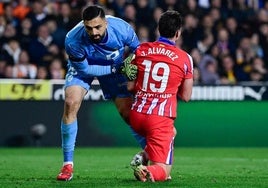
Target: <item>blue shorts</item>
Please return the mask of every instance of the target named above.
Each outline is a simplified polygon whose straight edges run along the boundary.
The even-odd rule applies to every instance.
[[[109,99],[122,98],[131,97],[132,95],[127,89],[127,79],[124,75],[120,74],[111,74],[109,75],[97,77],[98,80],[100,84],[100,86],[103,92],[104,97],[108,100]],[[83,78],[76,74],[76,75],[73,74],[68,71],[66,75],[65,82],[65,88],[70,86],[77,85],[78,85],[84,88],[85,88],[88,92],[91,87],[91,84],[95,77],[93,77]]]

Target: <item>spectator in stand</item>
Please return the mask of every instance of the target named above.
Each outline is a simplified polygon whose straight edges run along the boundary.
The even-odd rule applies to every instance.
[[[34,35],[32,28],[32,24],[31,19],[27,18],[23,18],[25,19],[21,20],[20,25],[18,32],[18,35],[17,35],[21,46],[22,48],[28,51],[29,50],[29,46],[32,39],[33,41]]]
[[[228,54],[225,55],[221,57],[220,69],[219,73],[220,75],[220,80],[221,84],[228,85],[232,85],[237,83],[236,73],[235,68],[235,63],[232,57]]]
[[[49,76],[47,67],[45,65],[41,65],[37,67],[37,72],[36,79],[49,79]]]
[[[217,33],[217,37],[215,42],[218,48],[220,53],[219,55],[223,55],[230,54],[234,55],[235,54],[235,50],[234,45],[229,39],[229,34],[226,28],[222,27],[221,29],[220,27]]]
[[[15,27],[11,23],[7,23],[5,26],[3,34],[1,38],[0,39],[0,44],[3,45],[8,42],[10,41],[8,40],[16,39],[17,37],[17,33],[18,33]]]
[[[190,53],[191,57],[193,58],[193,62],[194,66],[198,67],[200,62],[202,58],[202,56],[200,52],[197,48],[195,48],[191,50]]]
[[[191,51],[192,49],[196,47],[196,42],[198,39],[198,32],[197,34],[198,18],[193,14],[186,14],[184,17],[184,24],[183,28],[184,28],[182,32],[183,48],[184,49],[187,51]]]
[[[216,31],[220,28],[221,28],[223,24],[223,20],[221,19],[223,19],[219,8],[211,8],[208,13],[208,15],[212,18],[213,24],[213,28],[212,30],[215,37],[216,35]]]
[[[259,42],[261,43],[259,43],[262,48],[263,50],[264,48],[264,56],[263,58],[266,64],[266,67],[268,67],[268,49],[267,51],[268,47],[268,22],[266,23],[261,24],[259,28],[258,27],[259,38]]]
[[[235,49],[239,46],[239,42],[241,39],[245,34],[242,28],[238,26],[237,20],[233,17],[228,17],[225,21],[224,27],[226,28],[229,34],[229,41],[233,41],[232,42],[234,46],[234,50]]]
[[[137,35],[139,39],[140,42],[149,42],[150,40],[149,31],[148,27],[147,27],[144,25],[139,25],[137,28]]]
[[[21,22],[24,19],[31,10],[31,8],[28,0],[19,0],[17,5],[13,8],[13,13],[14,17],[18,18]]]
[[[153,13],[153,9],[152,9],[148,0],[136,0],[134,4],[136,9],[136,16],[137,22],[136,24],[140,25],[144,25],[148,26],[151,22],[153,18],[152,17]]]
[[[11,2],[7,3],[4,3],[4,7],[3,5],[4,11],[4,15],[6,22],[11,24],[16,28],[18,27],[19,23],[19,19],[14,16],[13,13],[13,7]]]
[[[36,37],[30,42],[29,47],[29,53],[31,61],[32,62],[33,62],[38,66],[44,63],[44,61],[48,61],[52,59],[51,58],[47,56],[50,56],[52,52],[57,53],[60,51],[54,43],[53,38],[50,33],[49,30],[48,26],[45,24],[43,24],[39,26],[37,32],[37,37]]]
[[[52,60],[49,66],[49,78],[52,79],[64,79],[65,75],[65,69],[63,67],[63,63],[61,59],[60,58],[56,58]]]
[[[254,24],[254,20],[256,16],[256,13],[255,13],[253,8],[248,7],[248,6],[245,0],[238,0],[236,1],[231,1],[232,5],[232,9],[230,9],[229,14],[230,16],[234,17],[239,24],[247,34],[249,34],[251,29],[253,28],[249,27]]]
[[[196,0],[198,1],[198,5],[203,11],[207,11],[209,9],[210,5],[210,1],[208,0]]]
[[[182,5],[180,2],[181,1],[173,0],[156,0],[157,3],[156,4],[164,10],[162,11],[173,10],[179,10]]]
[[[115,14],[114,10],[109,8],[108,7],[105,11],[105,14],[108,15],[114,16]]]
[[[7,24],[5,19],[3,15],[0,15],[0,39],[3,35],[6,27],[6,23]],[[1,46],[1,42],[0,40],[0,44]]]
[[[160,17],[163,12],[163,9],[160,7],[155,7],[153,10],[153,17],[149,25],[150,35],[150,41],[155,41],[158,37],[159,39],[159,32],[157,28],[157,24]]]
[[[258,43],[258,44],[262,46],[263,49],[268,49],[263,47],[267,47],[267,41],[266,37],[263,38],[263,33],[262,34],[263,29],[262,29],[265,24],[268,24],[268,8],[267,10],[263,8],[261,9],[256,13],[257,15],[256,14],[256,19],[254,20],[254,24],[252,28],[252,33],[255,33],[259,35],[258,38],[260,39]],[[263,41],[262,39],[264,39]],[[264,53],[265,55],[265,52]]]
[[[59,13],[59,7],[57,3],[58,2],[56,2],[53,0],[44,0],[43,2],[44,6],[44,10],[43,8],[44,12],[48,15],[46,16],[50,16],[52,15],[56,17]]]
[[[5,58],[8,62],[8,64],[12,65],[12,66],[18,63],[19,59],[19,56],[21,52],[21,48],[19,42],[15,39],[13,38],[11,39],[3,45],[3,51],[1,53],[3,54]]]
[[[6,60],[1,54],[0,56],[0,78],[5,78],[6,77],[6,73],[5,75],[6,71],[7,61]]]
[[[59,26],[56,21],[56,18],[53,16],[51,16],[47,18],[46,22],[45,22],[48,28],[49,32],[51,35],[55,44],[62,50],[64,49],[64,45],[65,37],[68,31],[64,28]]]
[[[192,57],[193,61],[194,73],[193,71],[194,84],[197,85],[199,84],[203,84],[202,81],[200,67],[199,69],[199,64],[202,58],[202,56],[200,52],[197,48],[193,48],[190,52],[190,56]]]
[[[214,8],[219,10],[220,16],[220,18],[224,20],[225,19],[226,19],[229,14],[228,5],[228,1],[230,0],[211,0],[210,3],[210,8],[213,9],[214,9]]]
[[[205,14],[202,18],[200,18],[197,29],[198,36],[197,40],[201,40],[201,38],[207,35],[212,35],[214,39],[216,31],[213,29],[215,29],[213,19],[209,14]]]
[[[63,3],[59,3],[59,13],[56,18],[58,26],[62,28],[63,28],[68,31],[74,27],[80,20],[80,17],[78,17],[74,16],[72,11],[71,8],[70,4],[67,2],[61,2]]]
[[[215,58],[219,63],[220,58],[222,55],[220,49],[217,44],[218,43],[214,43],[209,50],[207,54],[208,54]]]
[[[202,84],[200,70],[198,67],[194,67],[193,70],[193,75],[194,85],[198,85]]]
[[[262,82],[263,81],[267,81],[267,78],[264,77],[266,76],[257,70],[253,69],[249,74],[249,81],[252,83],[257,84]]]
[[[127,1],[125,0],[115,0],[110,3],[108,3],[108,8],[113,9],[115,13],[115,16],[123,19],[124,18],[124,14],[125,10],[124,9],[127,3]]]
[[[200,75],[201,79],[201,83],[207,85],[219,85],[220,83],[220,78],[218,72],[218,64],[217,60],[210,55],[204,55],[199,64]]]
[[[250,72],[251,68],[250,63],[253,58],[254,58],[255,54],[251,47],[250,37],[243,37],[240,41],[239,46],[236,50],[236,66],[238,67],[239,71],[236,76],[238,81],[247,81],[248,79],[248,73]]]
[[[3,15],[4,10],[3,9],[3,4],[5,3],[1,2],[0,3],[0,15]]]
[[[196,47],[200,52],[202,55],[206,54],[212,45],[214,41],[214,39],[212,33],[204,33],[197,42]]]
[[[184,16],[188,15],[191,14],[189,15],[193,15],[197,18],[201,18],[202,17],[204,13],[203,11],[198,5],[196,0],[186,0],[188,1],[184,1],[183,7],[181,9],[183,17]],[[185,22],[186,24],[186,21]]]
[[[264,0],[248,0],[246,1],[248,6],[249,7],[250,7],[255,11],[257,11],[264,6],[264,1],[266,0],[262,1]],[[267,0],[266,2],[268,2]]]
[[[250,77],[250,81],[268,81],[268,71],[266,67],[265,66],[263,59],[259,57],[255,57],[252,59],[251,66]]]
[[[266,0],[264,3],[263,7],[261,8],[264,8],[267,12],[268,10],[268,1]]]
[[[127,3],[129,4],[126,4],[124,11],[124,16],[123,18],[126,22],[136,25],[137,21],[136,20],[136,11],[135,6],[131,3]]]
[[[264,56],[264,51],[260,45],[259,36],[257,33],[253,33],[251,37],[250,38],[250,42],[251,50],[252,50],[254,54],[253,56],[255,56],[263,58]],[[267,15],[268,17],[268,14]]]
[[[37,0],[33,0],[33,2],[31,4],[31,10],[27,15],[26,17],[30,18],[32,23],[33,30],[36,31],[40,25],[42,25],[44,23],[47,16],[47,14],[44,10],[45,5],[44,1]]]
[[[13,78],[13,65],[7,64],[5,68],[5,73],[4,77],[7,78]]]
[[[28,51],[22,50],[19,55],[18,63],[13,66],[12,73],[12,77],[14,78],[18,78],[33,79],[35,78],[37,74],[37,70],[36,65],[35,65],[31,63],[30,62],[29,56],[27,52]]]
[[[258,24],[268,22],[268,17],[267,13],[268,15],[268,10],[267,10],[263,8],[261,9],[257,12],[256,20],[257,19],[256,21]]]

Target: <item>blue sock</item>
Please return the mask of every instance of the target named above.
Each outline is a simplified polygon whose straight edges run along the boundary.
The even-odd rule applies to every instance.
[[[73,123],[69,124],[63,124],[65,123],[61,122],[61,127],[62,145],[64,159],[64,162],[72,162],[73,160],[73,156],[75,145],[76,138],[77,134],[78,126],[77,121],[76,119]]]
[[[142,136],[135,132],[131,126],[130,127],[131,133],[134,137],[141,147],[143,150],[145,148],[146,144],[146,138]]]

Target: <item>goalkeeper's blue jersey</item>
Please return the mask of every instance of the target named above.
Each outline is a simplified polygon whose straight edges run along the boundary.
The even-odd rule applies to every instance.
[[[101,43],[96,44],[90,41],[89,37],[84,27],[83,20],[79,23],[71,30],[67,33],[65,41],[65,49],[68,55],[75,59],[87,59],[89,65],[110,65],[116,63],[122,63],[124,56],[125,51],[125,47],[128,46],[131,52],[134,52],[139,45],[140,44],[137,36],[130,24],[119,18],[111,16],[106,16],[107,23],[107,33],[108,35],[104,43],[100,42]]]

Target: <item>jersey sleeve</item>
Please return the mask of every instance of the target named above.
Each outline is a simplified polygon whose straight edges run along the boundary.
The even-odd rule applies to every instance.
[[[89,66],[88,61],[86,58],[86,54],[82,47],[73,43],[66,43],[65,47],[66,51],[67,55],[68,53],[70,65],[83,77],[94,76],[101,76],[111,74],[111,65],[104,66],[98,65],[90,65]]]
[[[128,46],[132,54],[133,53],[134,53],[136,49],[140,44],[139,40],[138,39],[137,35],[134,30],[132,26],[130,24],[123,20],[119,18],[116,18],[113,20],[116,25],[115,31],[116,31],[118,36],[120,36],[120,37],[123,42],[125,46]]]
[[[69,41],[67,40],[66,39],[65,45],[65,49],[67,54],[68,54],[70,61],[75,62],[81,62],[86,59],[86,54],[83,48],[81,48],[78,44],[74,43],[67,42]]]
[[[187,53],[188,61],[187,60],[185,64],[184,63],[185,78],[185,79],[189,79],[193,78],[193,62],[192,57],[188,54]]]
[[[140,43],[136,34],[134,30],[131,25],[127,24],[128,25],[127,28],[127,37],[126,44],[130,49],[132,53],[134,53],[136,49],[139,45]]]

